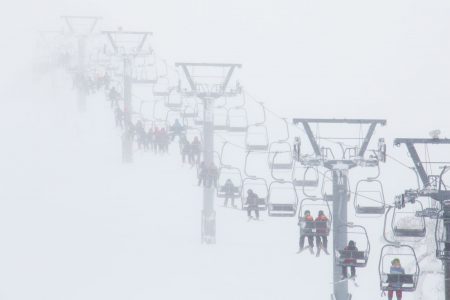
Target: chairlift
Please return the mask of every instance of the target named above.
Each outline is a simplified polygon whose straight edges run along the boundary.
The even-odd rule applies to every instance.
[[[292,169],[294,162],[293,154],[291,145],[289,142],[290,137],[289,130],[289,125],[286,119],[283,119],[285,125],[286,131],[286,137],[270,144],[268,152],[268,162],[269,168],[274,169]]]
[[[288,181],[280,180],[276,180],[271,183],[269,187],[268,204],[268,216],[295,216],[297,211],[298,202],[298,198],[296,189],[292,182]]]
[[[181,115],[183,119],[192,118],[194,118],[198,116],[198,111],[195,107],[195,106],[186,105],[183,110],[182,109]]]
[[[248,118],[247,111],[245,108],[236,107],[228,109],[227,114],[227,131],[237,133],[246,132],[249,125],[248,122]]]
[[[282,142],[278,141],[280,142],[275,142],[270,144],[268,152],[268,159],[267,157],[269,168],[275,170],[289,170],[293,168],[294,162],[292,155],[292,150],[291,145],[287,142]]]
[[[292,181],[295,187],[318,187],[320,178],[318,169],[316,167],[312,167],[308,166],[307,167],[303,166],[296,162],[292,170]]]
[[[318,198],[305,198],[300,202],[298,215],[300,231],[300,236],[328,236],[331,230],[332,217],[332,213],[328,202]],[[325,215],[328,219],[328,221],[306,221],[304,217],[305,211],[309,211],[313,217],[319,215],[319,211],[323,211]]]
[[[392,214],[391,227],[394,237],[401,238],[403,237],[408,238],[424,238],[426,234],[426,223],[424,217],[416,217],[416,211],[423,211],[423,205],[420,201],[416,201],[413,203],[408,203],[405,207],[400,209],[395,206]]]
[[[345,248],[337,249],[336,252],[336,264],[340,266],[347,267],[351,267],[362,268],[367,266],[368,261],[370,253],[370,243],[368,235],[366,230],[363,226],[359,225],[351,224],[345,224],[334,230],[345,230],[347,235],[347,240],[355,243],[357,250],[350,250]]]
[[[420,273],[420,268],[414,248],[408,245],[394,244],[388,244],[382,247],[379,263],[379,268],[380,288],[382,292],[392,291],[412,292],[416,290],[418,284]],[[404,270],[404,274],[398,272],[394,272],[391,269],[392,264],[395,259],[399,260]]]
[[[267,151],[269,147],[269,141],[268,132],[266,126],[262,124],[255,124],[257,125],[252,125],[247,128],[245,140],[246,146],[247,151]]]
[[[252,176],[253,177],[248,177],[243,180],[241,194],[241,199],[242,209],[244,210],[248,208],[247,201],[247,194],[248,190],[252,190],[258,197],[258,210],[265,210],[267,207],[268,198],[269,192],[269,188],[265,179]]]
[[[240,133],[241,132],[246,132],[247,129],[249,124],[248,123],[248,118],[247,111],[245,108],[246,101],[245,98],[245,94],[242,98],[242,103],[239,104],[232,107],[228,109],[227,114],[227,130],[230,132]]]
[[[368,178],[368,179],[359,180],[356,185],[354,197],[354,206],[356,214],[365,215],[383,215],[385,212],[385,200],[383,186],[380,180]]]
[[[231,180],[235,188],[233,192],[233,196],[237,198],[241,195],[242,192],[243,180],[241,172],[239,168],[228,166],[222,166],[219,171],[219,174],[217,186],[217,198],[226,198],[226,193],[224,188],[227,180]]]
[[[153,86],[152,91],[154,96],[164,97],[168,97],[171,91],[170,82],[168,78],[166,77],[159,77],[156,82]]]
[[[214,110],[214,130],[219,131],[227,130],[228,129],[227,122],[227,110],[225,107],[221,106],[220,107],[216,107]]]
[[[183,105],[183,99],[182,95],[177,91],[178,90],[172,89],[167,96],[166,98],[165,96],[165,106],[170,109],[175,110],[181,110]]]
[[[441,260],[445,262],[450,262],[450,214],[443,210],[440,211],[436,220],[435,236],[436,248],[436,257]]]

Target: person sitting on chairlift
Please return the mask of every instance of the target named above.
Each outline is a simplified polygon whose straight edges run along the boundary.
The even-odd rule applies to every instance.
[[[345,258],[344,260],[344,264],[342,267],[342,279],[344,279],[348,278],[347,271],[349,265],[350,265],[351,275],[350,279],[352,279],[356,277],[356,270],[355,266],[351,266],[352,263],[353,265],[356,261],[355,259],[351,258]],[[349,244],[343,249],[346,251],[358,251],[358,247],[357,249],[356,244],[353,240],[351,240],[347,243]]]
[[[315,218],[316,226],[316,240],[317,252],[316,257],[320,256],[320,252],[322,248],[326,254],[329,255],[327,248],[328,241],[327,232],[327,226],[328,219],[325,215],[323,210],[320,210],[316,219]]]
[[[184,130],[184,128],[181,124],[177,118],[174,123],[171,127],[171,134],[172,134],[171,138],[172,142],[177,135],[180,138]]]
[[[224,204],[225,208],[228,204],[228,200],[231,199],[231,203],[232,207],[236,207],[235,202],[235,195],[237,188],[230,179],[227,179],[225,183],[221,188],[221,192],[223,192],[225,196]]]
[[[309,238],[308,239],[309,250],[311,254],[314,254],[314,239],[313,235],[314,223],[314,219],[311,215],[310,211],[306,210],[304,213],[303,217],[301,217],[300,216],[298,225],[301,226],[303,225],[302,223],[304,222],[304,228],[300,230],[299,249],[298,253],[303,252],[304,248],[305,237]]]
[[[389,283],[389,285],[393,290],[389,290],[388,293],[388,300],[392,300],[393,299],[394,289],[395,290],[397,300],[401,300],[402,298],[402,292],[401,287],[402,289],[402,283],[400,282],[392,282],[394,283]],[[392,260],[390,270],[390,274],[405,274],[405,272],[404,268],[402,268],[400,261],[400,259],[396,258]]]
[[[257,194],[253,192],[254,191],[250,189],[248,190],[247,191],[247,197],[246,201],[247,207],[247,214],[249,219],[253,218],[252,217],[251,212],[254,211],[256,219],[259,220],[259,211],[258,204],[259,198]]]

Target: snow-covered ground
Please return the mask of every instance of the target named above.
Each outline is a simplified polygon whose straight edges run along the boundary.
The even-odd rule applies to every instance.
[[[136,151],[134,164],[125,165],[120,162],[120,134],[114,126],[113,115],[102,94],[90,97],[87,112],[81,115],[76,111],[75,96],[67,79],[60,73],[55,87],[51,88],[47,81],[41,82],[34,91],[14,93],[9,100],[10,110],[1,112],[5,133],[2,159],[1,197],[3,202],[0,212],[0,261],[1,299],[236,299],[329,299],[332,288],[332,257],[323,255],[319,259],[307,253],[296,254],[298,242],[298,229],[295,218],[273,218],[263,215],[260,222],[248,222],[245,212],[221,207],[220,201],[216,201],[217,219],[217,245],[200,245],[201,189],[195,185],[195,171],[182,164],[175,144],[168,155],[157,155]],[[378,287],[378,255],[381,243],[382,219],[359,219],[358,223],[367,227],[371,238],[372,252],[368,267],[358,271],[359,289],[349,285],[355,299],[377,299],[381,296]],[[411,295],[405,295],[403,299],[413,299]]]

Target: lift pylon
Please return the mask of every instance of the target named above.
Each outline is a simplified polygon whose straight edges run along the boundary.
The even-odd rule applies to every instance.
[[[349,199],[348,182],[349,170],[358,166],[362,167],[377,164],[378,160],[374,162],[372,158],[365,158],[366,152],[377,125],[386,125],[386,120],[350,119],[294,119],[293,124],[302,124],[314,152],[315,164],[322,166],[329,170],[332,174],[333,190],[333,241],[334,253],[340,249],[344,249],[347,245],[347,231],[338,229],[348,225],[347,216],[347,203]],[[342,158],[335,158],[335,154],[329,155],[324,155],[323,148],[319,143],[321,140],[314,135],[310,125],[311,123],[319,125],[323,124],[340,125],[338,124],[369,125],[369,129],[353,157],[344,156],[346,152],[344,148]],[[348,281],[341,281],[341,267],[334,260],[333,269],[333,280],[334,292],[331,298],[337,300],[350,300],[352,295],[348,293]],[[298,149],[299,155],[295,156],[298,160],[301,156]]]
[[[177,63],[174,65],[183,71],[187,85],[179,90],[185,95],[198,97],[203,103],[204,108],[203,113],[203,166],[207,168],[214,166],[214,102],[219,98],[229,96],[233,96],[242,92],[238,81],[235,87],[230,88],[230,84],[233,74],[236,69],[242,66],[238,64],[206,63]],[[216,220],[214,208],[214,186],[209,186],[205,184],[203,190],[203,208],[201,216],[201,242],[208,244],[215,244],[216,240]]]
[[[86,41],[89,36],[93,33],[98,22],[102,18],[94,16],[60,16],[65,22],[69,31],[69,34],[73,36],[77,39],[78,47],[78,60],[77,67],[75,75],[80,79],[78,80],[85,81],[86,65]],[[86,88],[82,85],[77,88],[78,107],[80,112],[84,112],[86,109],[86,101],[87,93]]]
[[[445,300],[450,300],[450,281],[447,279],[450,278],[450,251],[446,251],[450,248],[450,204],[448,200],[450,200],[450,190],[447,190],[443,177],[449,169],[450,162],[433,162],[439,166],[440,170],[439,174],[429,174],[424,165],[431,162],[426,162],[421,159],[415,145],[450,145],[450,139],[440,139],[437,135],[431,138],[398,138],[394,140],[394,145],[399,146],[403,144],[407,147],[409,155],[413,161],[415,170],[421,182],[421,186],[417,189],[411,189],[398,196],[395,204],[397,208],[402,209],[408,202],[415,203],[419,197],[429,197],[441,203],[441,211],[436,217],[436,230],[435,235],[437,247],[436,255],[438,259],[442,260],[444,267]],[[438,234],[440,229],[444,235]]]
[[[125,131],[122,137],[122,159],[124,163],[131,163],[133,160],[133,137],[131,132],[132,126],[131,117],[133,112],[132,103],[132,89],[133,83],[140,83],[133,81],[133,74],[132,70],[133,66],[133,60],[136,56],[150,54],[152,53],[151,47],[145,49],[144,47],[148,38],[153,33],[146,31],[126,31],[119,30],[115,31],[102,31],[107,37],[113,49],[115,54],[123,59],[124,101],[124,117]]]

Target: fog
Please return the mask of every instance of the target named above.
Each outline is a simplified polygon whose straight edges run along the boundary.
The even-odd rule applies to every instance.
[[[297,218],[270,218],[264,211],[261,222],[248,222],[245,211],[222,208],[222,198],[215,201],[217,216],[217,244],[200,244],[200,212],[202,208],[202,189],[198,187],[195,169],[181,163],[177,142],[172,143],[168,155],[158,155],[135,149],[133,164],[122,164],[121,132],[114,124],[114,114],[102,89],[88,96],[86,113],[77,112],[77,91],[73,88],[72,75],[60,69],[37,76],[33,72],[40,30],[64,30],[63,15],[101,16],[92,41],[102,39],[100,32],[106,30],[152,31],[151,46],[159,58],[165,60],[173,73],[177,62],[210,62],[243,64],[236,72],[236,78],[248,94],[246,106],[250,125],[261,118],[261,109],[254,100],[264,102],[270,143],[286,136],[282,117],[288,120],[291,146],[295,136],[301,136],[305,151],[312,151],[302,126],[291,125],[293,118],[352,118],[387,119],[387,126],[378,127],[369,147],[375,149],[380,136],[386,139],[388,159],[380,168],[387,204],[393,204],[396,195],[417,187],[417,177],[407,166],[414,166],[405,146],[393,147],[395,137],[429,138],[430,131],[440,129],[442,138],[450,136],[449,107],[450,91],[450,2],[441,0],[321,1],[265,0],[256,1],[180,0],[129,1],[103,0],[21,0],[2,4],[0,15],[0,94],[2,106],[0,113],[1,150],[0,193],[0,299],[235,299],[328,299],[332,291],[332,255],[313,259],[307,253],[295,254],[298,247]],[[368,266],[358,270],[358,287],[348,283],[354,299],[376,299],[380,297],[378,267],[383,231],[383,218],[357,218],[350,200],[349,220],[368,228],[372,247]],[[430,248],[434,243],[434,220],[426,220],[430,229],[427,239],[413,244],[436,277],[422,277],[418,291],[405,294],[403,299],[443,299],[441,265]],[[243,146],[227,148],[227,163],[244,170],[246,152],[243,137],[220,133],[215,136],[215,150],[221,152],[224,140]],[[449,146],[418,147],[420,158],[448,162]],[[250,173],[272,180],[265,155],[250,157]],[[322,135],[360,136],[362,127],[323,127]],[[352,192],[358,180],[375,174],[377,170],[359,168],[349,172]],[[135,87],[136,108],[141,98],[154,100],[151,89]],[[429,170],[439,172],[438,165]]]

